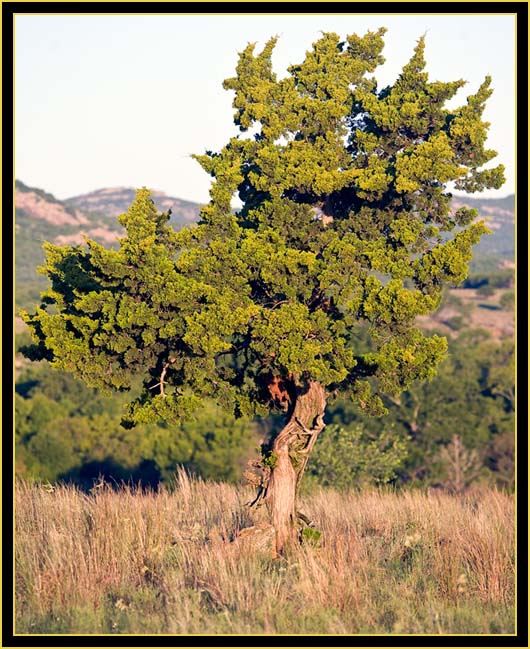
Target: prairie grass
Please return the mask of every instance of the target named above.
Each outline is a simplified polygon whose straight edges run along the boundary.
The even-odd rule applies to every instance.
[[[115,491],[106,485],[87,495],[68,485],[51,488],[20,482],[16,484],[16,633],[46,634],[313,634],[514,634],[514,513],[512,497],[489,488],[460,497],[419,492],[366,491],[341,493],[323,488],[303,497],[303,508],[322,533],[318,543],[307,543],[293,550],[285,560],[273,560],[269,549],[248,543],[229,543],[236,531],[259,521],[244,505],[253,495],[244,488],[190,479],[180,472],[174,487],[155,492],[123,487]]]

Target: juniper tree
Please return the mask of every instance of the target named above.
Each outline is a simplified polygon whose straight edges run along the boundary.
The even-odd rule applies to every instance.
[[[272,410],[285,412],[285,425],[264,449],[257,503],[268,503],[279,553],[297,534],[296,498],[307,461],[323,424],[327,398],[333,393],[346,392],[368,416],[385,413],[380,394],[398,394],[416,380],[431,379],[446,350],[445,338],[426,335],[414,325],[415,317],[437,309],[444,285],[458,285],[466,276],[473,246],[487,230],[473,209],[461,208],[452,213],[448,183],[469,193],[503,184],[503,167],[483,168],[497,153],[485,148],[488,124],[481,119],[490,92],[490,77],[456,110],[443,107],[465,83],[429,81],[425,68],[423,37],[393,85],[379,89],[371,74],[381,62],[385,29],[340,39],[335,33],[325,33],[283,79],[275,76],[271,59],[277,38],[272,38],[258,55],[252,43],[240,54],[235,76],[224,81],[224,88],[234,92],[235,123],[241,131],[220,150],[195,157],[212,179],[209,203],[202,208],[199,224],[176,233],[167,224],[168,214],[158,214],[146,189],[139,190],[131,208],[119,220],[127,231],[118,250],[108,250],[88,239],[86,247],[46,245],[47,258],[43,271],[52,282],[35,314],[24,315],[36,342],[29,354],[75,374],[93,386],[127,391],[138,374],[143,378],[143,393],[131,402],[124,421],[129,425],[159,419],[178,422],[200,407],[202,398],[211,396],[238,415],[265,415]],[[360,328],[368,326],[373,348],[368,352],[358,344]],[[243,205],[235,213],[231,203],[237,195]]]

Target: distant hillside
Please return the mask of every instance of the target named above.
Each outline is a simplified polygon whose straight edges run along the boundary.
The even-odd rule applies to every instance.
[[[115,188],[104,188],[85,194],[73,197],[65,200],[66,205],[75,208],[112,217],[116,217],[126,211],[135,198],[136,189],[131,187],[117,187]],[[187,224],[197,220],[200,208],[199,204],[169,196],[163,192],[153,190],[151,196],[158,209],[162,212],[171,209],[172,212],[170,222],[173,226]]]
[[[489,272],[501,267],[513,267],[515,254],[515,195],[510,195],[500,199],[479,199],[462,196],[455,196],[452,202],[453,208],[456,209],[464,205],[469,207],[478,209],[479,217],[486,220],[488,227],[494,231],[492,235],[482,237],[481,241],[474,248],[473,259],[470,265],[471,272]]]
[[[453,205],[466,205],[470,207],[474,207],[480,210],[484,209],[486,213],[494,213],[506,216],[509,218],[515,212],[515,195],[512,194],[502,198],[474,198],[463,195],[454,195],[453,200]]]
[[[110,218],[103,213],[97,214],[69,205],[40,189],[29,187],[17,179],[15,187],[15,205],[16,209],[15,228],[17,239],[17,249],[22,240],[38,241],[47,240],[59,244],[82,243],[84,234],[103,243],[113,243],[121,231],[121,227],[114,218]]]
[[[44,262],[43,241],[50,241],[57,244],[75,244],[82,243],[85,235],[105,245],[112,245],[120,234],[120,227],[116,220],[102,215],[94,215],[66,204],[43,190],[26,186],[23,182],[17,180],[15,186],[15,263],[16,301],[17,307],[26,306],[36,302],[40,293],[47,285],[45,278],[37,274],[36,268]]]

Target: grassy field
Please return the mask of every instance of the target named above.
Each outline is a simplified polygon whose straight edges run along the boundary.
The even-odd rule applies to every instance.
[[[259,546],[251,538],[235,544],[227,541],[238,529],[254,523],[245,505],[252,492],[229,485],[191,481],[181,473],[174,487],[155,493],[123,488],[116,491],[104,486],[87,495],[68,487],[16,484],[16,633],[154,634],[514,634],[514,512],[512,496],[487,489],[460,497],[435,493],[370,491],[361,493],[320,490],[303,498],[303,510],[323,533],[317,545],[305,543],[284,560],[273,560],[266,544]]]

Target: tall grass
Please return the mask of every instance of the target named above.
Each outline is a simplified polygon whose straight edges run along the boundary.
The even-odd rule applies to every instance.
[[[86,495],[67,485],[51,488],[20,482],[16,485],[16,633],[251,634],[514,634],[514,542],[512,497],[490,489],[462,497],[415,492],[393,493],[373,490],[361,493],[320,490],[304,498],[303,511],[310,516],[322,533],[319,544],[307,543],[292,551],[285,561],[274,561],[268,548],[249,539],[238,544],[228,541],[240,529],[259,521],[244,505],[252,493],[229,485],[192,481],[180,472],[175,488],[144,492],[126,487],[116,490],[104,486]]]

